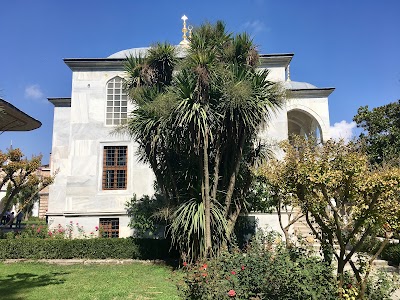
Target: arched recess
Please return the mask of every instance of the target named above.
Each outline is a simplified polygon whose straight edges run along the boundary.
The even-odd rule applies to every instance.
[[[306,137],[311,137],[315,139],[317,143],[323,142],[323,133],[320,122],[310,113],[302,109],[295,108],[290,110],[287,112],[288,128],[288,136],[290,140],[293,135],[305,136]]]

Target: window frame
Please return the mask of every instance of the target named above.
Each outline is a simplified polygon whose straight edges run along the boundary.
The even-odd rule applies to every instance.
[[[119,218],[99,218],[99,227],[101,232],[100,233],[102,238],[119,238],[119,234],[120,226]]]
[[[122,124],[126,124],[128,117],[128,103],[129,101],[127,93],[123,90],[123,78],[119,76],[116,76],[107,81],[106,86],[106,90],[105,113],[105,126],[118,126]]]
[[[128,146],[124,145],[106,145],[102,147],[102,166],[101,187],[103,191],[112,190],[127,190],[128,164]],[[123,178],[123,181],[118,179]],[[123,185],[120,185],[122,181]]]

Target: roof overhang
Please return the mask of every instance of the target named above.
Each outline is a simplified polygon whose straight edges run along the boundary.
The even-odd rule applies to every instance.
[[[123,69],[126,58],[112,58],[67,58],[63,59],[64,63],[73,71],[110,70],[119,70]],[[283,54],[260,54],[260,67],[287,67],[290,63],[294,55],[293,53],[285,53]]]
[[[314,89],[288,89],[289,98],[325,98],[329,96],[335,89],[336,88],[316,88]]]
[[[33,118],[27,114],[17,108],[8,102],[0,98],[0,108],[3,112],[0,112],[0,132],[9,131],[28,131],[33,130],[39,128],[42,124],[41,122]]]
[[[50,102],[56,107],[71,107],[71,98],[69,97],[59,97],[55,98],[47,98],[49,102]]]
[[[121,70],[124,66],[125,58],[68,58],[64,59],[64,63],[73,71],[85,71],[114,70]]]
[[[286,68],[290,63],[294,55],[293,53],[285,53],[281,54],[260,54],[260,67],[266,68],[271,67],[284,67]]]

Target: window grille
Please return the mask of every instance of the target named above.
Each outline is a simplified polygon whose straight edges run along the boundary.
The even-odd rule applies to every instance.
[[[116,125],[125,124],[127,121],[127,109],[128,103],[127,95],[123,88],[123,79],[120,77],[116,77],[107,82],[107,94],[106,117],[106,125]]]
[[[103,190],[107,190],[126,189],[127,177],[127,146],[104,146],[103,153],[103,167],[102,186]]]
[[[106,238],[118,238],[119,236],[119,219],[117,218],[100,218],[99,223],[99,225],[101,237]]]

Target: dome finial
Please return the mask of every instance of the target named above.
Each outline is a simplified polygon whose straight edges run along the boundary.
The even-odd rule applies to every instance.
[[[291,81],[290,76],[290,63],[287,67],[287,77],[286,81]]]
[[[183,36],[182,35],[183,40],[180,43],[180,45],[186,46],[190,43],[189,42],[187,38],[187,32],[188,30],[186,26],[186,20],[189,19],[185,16],[187,15],[183,15],[181,18],[183,21],[183,26],[182,30]],[[189,30],[191,35],[191,28]]]

